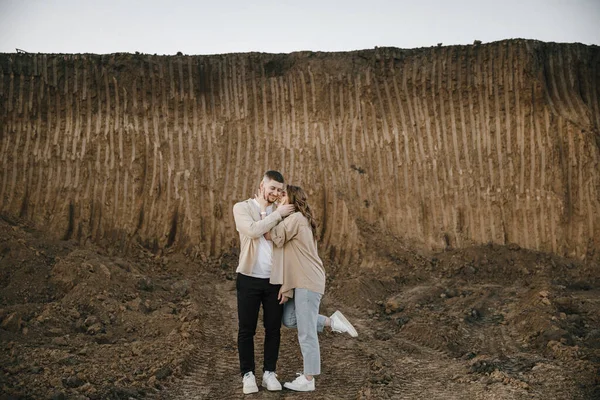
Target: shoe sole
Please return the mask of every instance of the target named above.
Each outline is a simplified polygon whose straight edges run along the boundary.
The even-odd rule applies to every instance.
[[[345,317],[340,311],[336,311],[333,315],[334,315],[349,327],[349,329],[348,333],[349,333],[351,337],[357,337],[358,335],[357,331],[356,330],[353,326]]]
[[[279,388],[272,389],[268,388],[268,386],[264,384],[261,385],[261,386],[266,389],[270,391],[281,391],[282,389],[281,385]]]
[[[257,393],[258,391],[258,387],[255,388],[247,389],[244,388],[243,391],[244,394],[248,394]]]
[[[299,392],[308,392],[316,390],[313,388],[305,390],[303,390],[295,389],[287,385],[287,383],[283,386],[287,389]]]

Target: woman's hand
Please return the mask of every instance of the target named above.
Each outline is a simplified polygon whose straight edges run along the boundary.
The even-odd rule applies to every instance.
[[[283,294],[280,288],[278,295],[279,304],[283,304],[287,302],[290,299],[287,296],[283,295]]]
[[[295,211],[295,206],[292,204],[286,204],[278,207],[277,210],[280,214],[284,218],[289,215]]]
[[[265,212],[269,204],[266,194],[266,191],[261,187],[258,194],[256,195],[256,199],[260,206],[261,212]]]

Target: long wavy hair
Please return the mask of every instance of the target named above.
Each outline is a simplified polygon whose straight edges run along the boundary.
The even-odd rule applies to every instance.
[[[305,192],[301,187],[292,185],[287,185],[286,192],[288,197],[289,203],[294,205],[296,210],[301,212],[308,221],[313,234],[315,240],[318,240],[317,230],[318,224],[315,218],[312,210],[307,201],[307,196]]]

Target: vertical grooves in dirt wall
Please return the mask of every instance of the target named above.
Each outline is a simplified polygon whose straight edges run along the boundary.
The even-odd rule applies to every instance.
[[[343,53],[241,54],[202,56],[0,54],[0,212],[31,219],[60,237],[125,246],[133,240],[157,249],[173,246],[216,255],[238,244],[231,211],[234,202],[251,196],[263,170],[281,169],[288,181],[307,187],[322,222],[323,249],[341,262],[355,261],[365,250],[358,228],[366,223],[426,248],[461,247],[479,242],[516,243],[524,247],[578,257],[597,257],[600,249],[600,105],[600,52],[599,47],[515,40],[487,44],[406,50],[387,48]]]

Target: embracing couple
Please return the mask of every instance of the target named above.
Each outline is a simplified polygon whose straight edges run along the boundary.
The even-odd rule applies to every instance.
[[[347,333],[354,337],[358,335],[355,329],[339,310],[328,317],[319,314],[320,301],[325,289],[325,273],[322,261],[317,253],[316,230],[317,225],[303,189],[297,186],[285,185],[283,176],[278,171],[267,171],[262,178],[256,195],[252,198],[235,204],[233,210],[237,230],[240,236],[240,253],[236,284],[238,308],[238,347],[244,394],[258,392],[255,374],[254,340],[260,307],[262,303],[265,334],[262,386],[271,391],[283,389],[275,373],[279,353],[281,324],[296,329],[303,358],[303,373],[294,380],[283,384],[286,388],[297,391],[315,391],[315,375],[320,375],[320,351],[317,333],[328,327],[334,332]]]

